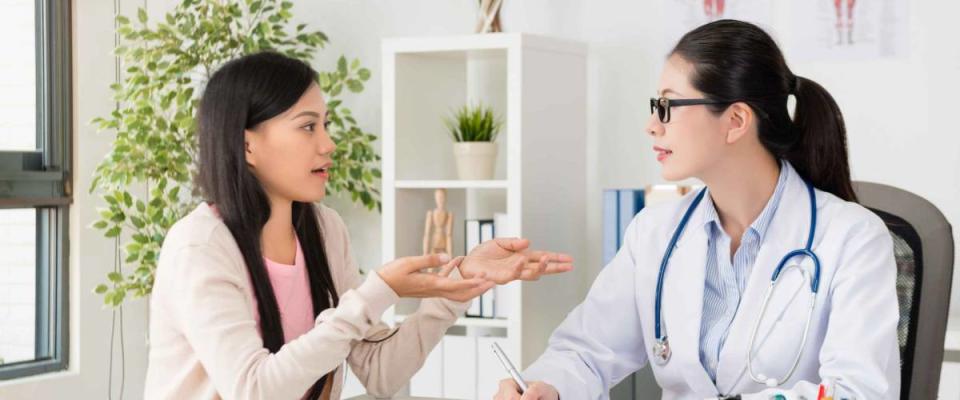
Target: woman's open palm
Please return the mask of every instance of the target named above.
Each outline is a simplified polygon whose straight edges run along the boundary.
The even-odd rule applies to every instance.
[[[569,271],[573,269],[571,256],[560,253],[533,250],[529,249],[530,241],[522,238],[497,238],[480,244],[469,253],[462,261],[459,267],[461,275],[468,279],[478,276],[482,276],[499,284],[504,284],[514,280],[537,280],[541,275],[555,274]]]

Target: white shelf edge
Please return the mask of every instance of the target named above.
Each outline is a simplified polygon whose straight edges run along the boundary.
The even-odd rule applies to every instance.
[[[473,327],[485,327],[504,328],[508,328],[509,322],[507,319],[499,318],[488,318],[466,317],[461,317],[456,320],[454,326]],[[400,314],[396,314],[393,320],[397,323],[403,322],[407,316]]]
[[[396,180],[393,186],[398,189],[435,189],[439,188],[448,189],[506,189],[508,186],[508,180]]]

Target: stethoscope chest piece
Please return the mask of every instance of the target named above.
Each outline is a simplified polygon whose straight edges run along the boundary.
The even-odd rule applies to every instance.
[[[665,365],[669,360],[672,354],[667,337],[663,337],[662,339],[657,339],[653,347],[653,353],[655,361],[658,365]]]

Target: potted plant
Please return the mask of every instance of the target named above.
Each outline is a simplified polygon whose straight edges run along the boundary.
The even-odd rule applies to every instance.
[[[495,115],[491,107],[479,104],[475,106],[466,105],[455,111],[452,116],[447,118],[445,122],[454,141],[453,148],[459,178],[463,180],[486,180],[493,179],[496,163],[497,149],[495,141],[502,126],[502,120]]]

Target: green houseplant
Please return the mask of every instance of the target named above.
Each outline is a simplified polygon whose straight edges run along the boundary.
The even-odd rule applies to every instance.
[[[502,120],[495,115],[492,108],[482,104],[478,104],[474,106],[466,105],[454,111],[445,121],[449,133],[454,141],[453,147],[459,178],[465,180],[484,180],[493,179],[495,170],[497,150],[495,141],[502,127]]]
[[[127,296],[142,297],[150,293],[162,242],[169,228],[201,200],[191,183],[196,167],[197,142],[194,117],[205,82],[219,65],[238,56],[270,49],[309,62],[329,40],[321,31],[309,30],[305,24],[291,25],[293,3],[279,0],[184,0],[161,20],[150,27],[146,11],[139,9],[136,23],[123,16],[117,16],[117,32],[121,40],[114,51],[123,64],[124,78],[111,86],[117,106],[111,114],[92,120],[98,130],[116,134],[110,151],[97,167],[89,190],[100,195],[107,202],[93,226],[115,241],[118,267],[107,276],[107,282],[94,288],[108,306],[120,306]],[[380,208],[379,192],[374,183],[380,178],[379,158],[371,144],[377,137],[362,130],[340,98],[345,91],[360,93],[371,73],[355,59],[351,61],[340,55],[335,70],[319,72],[318,81],[327,98],[331,122],[330,133],[338,145],[328,184],[328,192],[345,194],[371,210]]]

